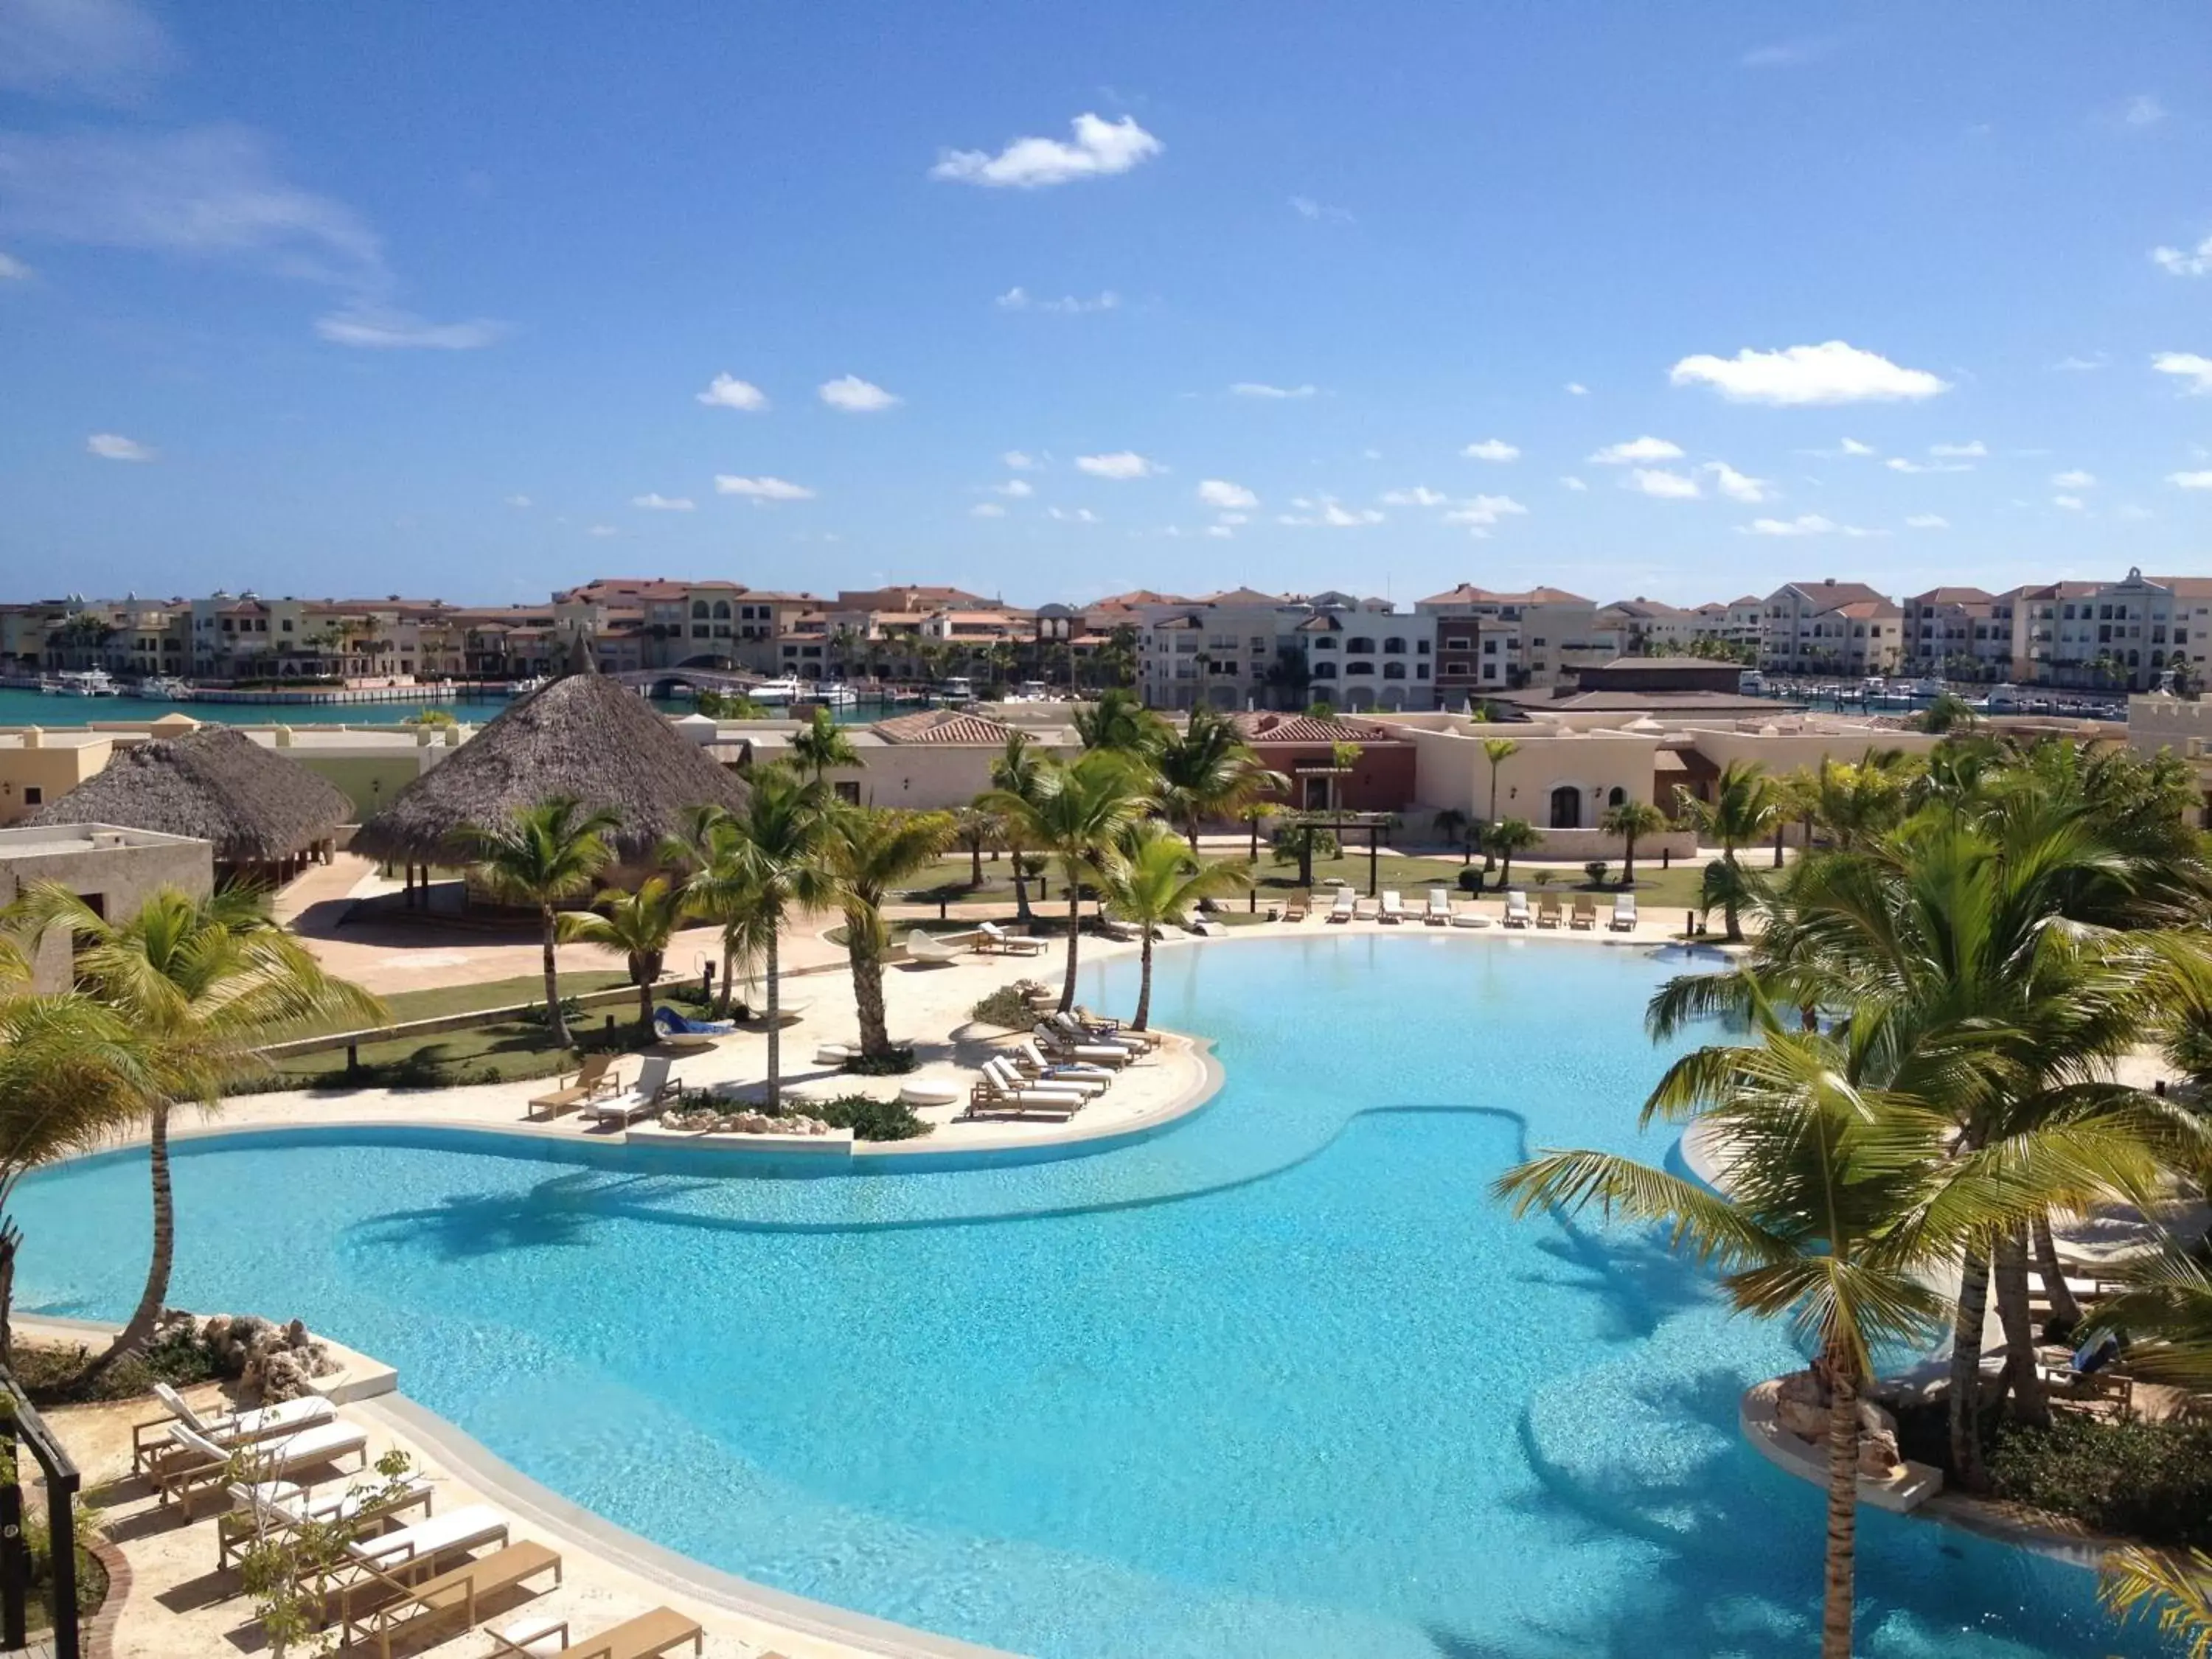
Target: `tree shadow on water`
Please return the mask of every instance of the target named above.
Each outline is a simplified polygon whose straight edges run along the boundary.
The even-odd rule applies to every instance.
[[[1643,1231],[1598,1231],[1577,1226],[1563,1217],[1553,1216],[1557,1236],[1537,1237],[1536,1249],[1566,1271],[1553,1274],[1516,1274],[1519,1282],[1565,1290],[1589,1298],[1602,1309],[1610,1328],[1599,1334],[1600,1340],[1617,1344],[1652,1338],[1667,1320],[1708,1301],[1711,1285],[1672,1253],[1656,1233]]]
[[[620,1176],[584,1168],[549,1177],[522,1190],[450,1194],[433,1205],[387,1212],[364,1218],[349,1230],[360,1243],[369,1246],[429,1250],[446,1261],[471,1260],[510,1250],[586,1246],[599,1224],[617,1219],[692,1222],[699,1218],[659,1207],[667,1201],[713,1183],[652,1175]]]

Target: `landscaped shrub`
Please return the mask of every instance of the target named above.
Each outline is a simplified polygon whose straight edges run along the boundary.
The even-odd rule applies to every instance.
[[[1478,893],[1484,890],[1484,872],[1480,868],[1470,867],[1462,867],[1456,878],[1458,885],[1462,890],[1472,893]]]
[[[1010,984],[994,990],[975,1003],[969,1012],[970,1018],[978,1023],[1012,1030],[1026,1030],[1034,1024],[1036,1018],[1018,984]]]
[[[1608,866],[1605,861],[1594,860],[1585,863],[1583,868],[1589,884],[1594,888],[1603,884]]]
[[[849,1128],[859,1140],[889,1141],[919,1138],[931,1133],[934,1127],[919,1118],[911,1107],[897,1100],[878,1100],[866,1095],[854,1094],[812,1103],[799,1109],[836,1128]]]
[[[1298,863],[1301,844],[1309,832],[1304,826],[1284,825],[1271,832],[1270,843],[1273,862],[1281,865],[1293,865]],[[1316,827],[1310,831],[1313,843],[1312,858],[1317,863],[1340,857],[1341,847],[1336,834],[1331,830]]]
[[[914,1071],[919,1063],[911,1047],[897,1046],[881,1056],[871,1057],[857,1056],[844,1062],[841,1069],[845,1073],[864,1076],[902,1075]]]
[[[76,1387],[76,1381],[92,1358],[84,1346],[59,1347],[19,1345],[14,1350],[14,1370],[20,1382],[36,1405],[115,1401],[145,1395],[157,1381],[183,1387],[212,1379],[218,1374],[216,1364],[193,1328],[181,1325],[161,1331],[145,1348],[108,1366],[87,1389]]]
[[[2059,1413],[2047,1431],[2009,1424],[1998,1428],[1988,1465],[1996,1494],[2080,1521],[2094,1529],[2163,1546],[2212,1546],[2212,1423],[2105,1421],[2075,1413]]]

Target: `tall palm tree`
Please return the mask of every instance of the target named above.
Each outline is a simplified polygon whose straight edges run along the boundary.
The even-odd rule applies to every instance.
[[[992,762],[989,775],[992,789],[1026,798],[1032,793],[1037,775],[1046,762],[1027,734],[1018,730],[1009,731],[1002,753]],[[1001,816],[1002,830],[1012,866],[1018,918],[1025,924],[1030,918],[1026,878],[1022,867],[1023,848],[1018,818]]]
[[[809,774],[812,781],[821,784],[830,769],[859,768],[862,763],[848,733],[836,722],[829,708],[816,708],[808,724],[793,735],[790,746],[792,761]]]
[[[562,941],[589,944],[623,957],[629,979],[639,991],[639,1022],[641,1031],[650,1032],[653,1023],[653,988],[662,972],[670,941],[686,919],[687,900],[681,886],[657,874],[646,880],[634,893],[617,890],[603,893],[593,902],[600,914],[565,913],[558,918],[557,932]]]
[[[506,823],[495,826],[465,825],[453,837],[459,853],[470,862],[469,875],[501,902],[536,908],[541,922],[542,966],[550,1030],[561,1046],[573,1042],[560,1003],[556,963],[557,905],[589,892],[600,874],[613,862],[613,852],[605,836],[620,820],[611,809],[586,809],[574,797],[555,796],[516,811]]]
[[[1471,821],[1467,811],[1455,808],[1445,808],[1435,813],[1433,821],[1435,830],[1449,845],[1456,844],[1462,848],[1463,864],[1471,864],[1473,843],[1468,835]]]
[[[143,1297],[122,1333],[86,1372],[94,1376],[150,1339],[167,1295],[174,1252],[174,1215],[167,1143],[168,1116],[175,1103],[188,1101],[216,1108],[227,1088],[262,1068],[258,1047],[288,1032],[335,1020],[368,1025],[384,1018],[383,1004],[360,988],[329,975],[305,945],[271,920],[265,891],[234,886],[202,898],[170,886],[159,889],[127,918],[110,921],[64,887],[41,884],[17,902],[22,931],[32,939],[64,927],[74,940],[74,975],[82,994],[112,1012],[143,1049],[145,1090],[136,1106],[148,1124],[153,1209],[152,1255]]]
[[[946,813],[846,806],[834,811],[827,819],[823,853],[844,915],[848,951],[864,1058],[873,1061],[890,1056],[882,965],[890,939],[881,908],[890,890],[929,866],[943,852],[954,834],[954,818]]]
[[[1206,705],[1194,708],[1182,732],[1169,732],[1152,756],[1158,780],[1157,790],[1164,816],[1183,829],[1194,853],[1197,851],[1200,823],[1208,818],[1231,816],[1243,805],[1265,796],[1288,793],[1289,780],[1263,765],[1230,718]]]
[[[1520,742],[1508,738],[1487,738],[1481,740],[1481,745],[1490,769],[1490,785],[1487,823],[1494,824],[1498,822],[1498,793],[1499,769],[1504,762],[1520,751]]]
[[[1119,860],[1118,846],[1132,824],[1149,812],[1153,804],[1146,788],[1150,772],[1127,752],[1110,748],[1091,748],[1070,764],[1050,763],[1040,769],[1030,797],[995,789],[979,799],[1019,826],[1022,839],[1056,858],[1067,890],[1067,944],[1064,986],[1059,1006],[1063,1012],[1073,1007],[1079,958],[1080,886],[1086,878],[1111,870]]]
[[[1510,818],[1492,824],[1485,834],[1485,852],[1502,854],[1502,863],[1498,884],[1502,888],[1510,883],[1510,866],[1515,854],[1538,845],[1543,837],[1535,827],[1525,819]]]
[[[1653,804],[1633,799],[1627,799],[1607,810],[1601,820],[1600,830],[1623,839],[1625,848],[1622,880],[1623,887],[1633,886],[1636,843],[1641,838],[1662,832],[1668,826],[1665,815]]]
[[[2002,1182],[1984,1170],[1976,1188],[1943,1182],[1932,1174],[1949,1121],[1908,1093],[1881,1086],[1888,1059],[1875,1035],[1784,1031],[1767,1005],[1757,1002],[1757,1044],[1701,1049],[1675,1062],[1645,1107],[1644,1118],[1697,1116],[1711,1124],[1729,1152],[1723,1193],[1611,1153],[1572,1152],[1545,1153],[1501,1176],[1495,1191],[1521,1214],[1538,1206],[1572,1213],[1594,1201],[1621,1220],[1663,1223],[1674,1249],[1722,1267],[1721,1289],[1736,1309],[1767,1318],[1786,1316],[1818,1357],[1814,1372],[1829,1396],[1827,1514],[1822,1659],[1850,1659],[1853,1604],[1860,1392],[1874,1374],[1872,1351],[1885,1342],[1929,1339],[1946,1310],[1930,1270],[1972,1231],[2002,1216]]]
[[[818,781],[804,779],[782,764],[769,764],[752,770],[745,805],[736,811],[722,809],[708,819],[709,833],[726,843],[725,869],[762,952],[767,1043],[766,1105],[776,1106],[781,1089],[779,942],[781,926],[791,915],[823,909],[838,901],[837,884],[825,851],[830,802]]]
[[[2142,1613],[2152,1615],[2159,1632],[2179,1643],[2185,1659],[2212,1659],[2212,1553],[2201,1548],[2173,1553],[2130,1546],[2107,1553],[2100,1567],[2100,1596],[2108,1608],[2124,1622]]]
[[[1097,867],[1107,911],[1137,926],[1140,938],[1140,990],[1130,1028],[1144,1031],[1149,1020],[1155,929],[1183,920],[1201,900],[1249,887],[1252,879],[1249,866],[1228,863],[1206,864],[1168,827],[1154,820],[1137,823],[1122,841],[1118,858]]]
[[[740,969],[749,975],[763,954],[757,896],[745,871],[738,866],[738,835],[726,812],[720,807],[702,805],[688,813],[684,830],[665,841],[659,853],[662,863],[684,874],[680,886],[687,915],[718,927],[721,955],[716,1012],[726,1015],[732,1005]]]
[[[1760,841],[1772,830],[1787,805],[1776,784],[1757,763],[1729,762],[1717,780],[1712,800],[1701,799],[1683,786],[1677,786],[1678,814],[1698,830],[1701,843],[1717,842],[1723,848],[1723,860],[1735,876],[1741,874],[1737,849]],[[1741,942],[1741,912],[1745,885],[1739,880],[1727,886],[1723,900],[1729,941]]]
[[[984,881],[982,854],[986,848],[1005,839],[1005,822],[998,813],[973,805],[955,813],[952,842],[964,848],[970,856],[970,888],[981,889]]]
[[[1113,750],[1136,756],[1149,763],[1159,750],[1168,732],[1165,722],[1129,690],[1115,685],[1103,691],[1094,704],[1076,709],[1073,722],[1085,750]]]

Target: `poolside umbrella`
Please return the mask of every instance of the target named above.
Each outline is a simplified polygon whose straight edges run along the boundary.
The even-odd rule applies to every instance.
[[[355,833],[353,849],[374,859],[429,866],[452,862],[454,833],[465,825],[490,826],[553,796],[574,797],[587,809],[606,807],[620,814],[620,824],[605,837],[623,863],[648,863],[665,837],[681,832],[687,812],[700,805],[742,805],[745,792],[736,776],[677,732],[650,705],[621,683],[594,672],[568,675],[511,706],[438,764],[408,784]]]
[[[211,725],[178,737],[156,738],[123,750],[99,773],[30,817],[36,825],[100,823],[202,839],[211,842],[218,878],[241,876],[282,880],[297,866],[327,850],[338,827],[354,815],[348,797],[320,775],[234,728]]]

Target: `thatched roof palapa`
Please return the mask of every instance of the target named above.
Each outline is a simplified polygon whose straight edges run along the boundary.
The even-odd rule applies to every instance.
[[[119,751],[103,770],[30,817],[33,824],[103,823],[208,840],[219,865],[275,864],[312,849],[353,815],[349,798],[321,776],[229,726],[210,726],[178,737],[156,738]]]
[[[562,795],[620,813],[621,823],[607,839],[625,862],[648,860],[665,837],[680,830],[689,811],[705,803],[738,808],[744,799],[743,785],[623,684],[594,673],[570,674],[511,706],[445,760],[404,787],[354,835],[352,849],[380,860],[439,862],[452,859],[454,836],[466,825],[493,826],[547,799]]]

